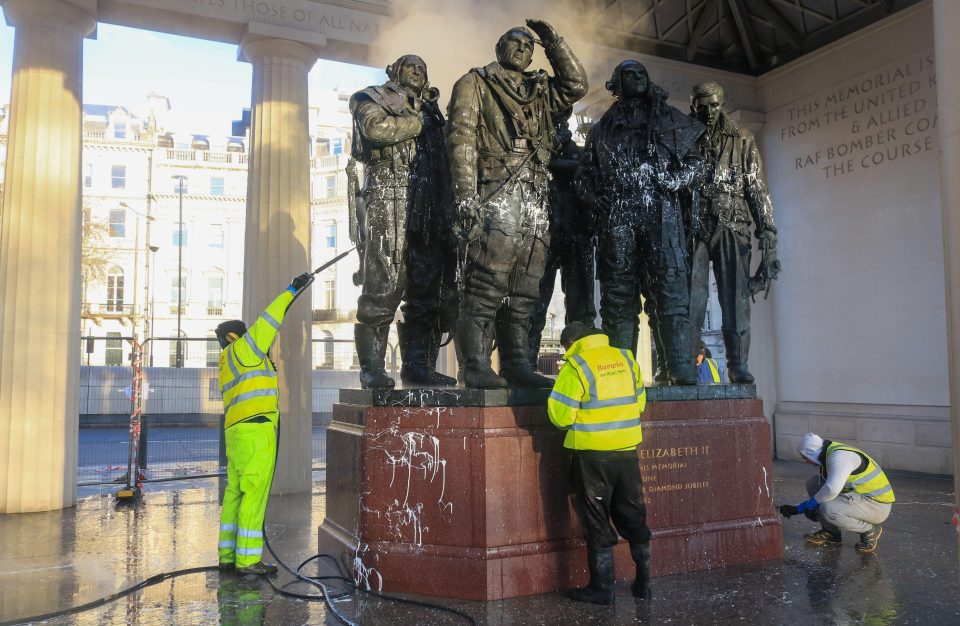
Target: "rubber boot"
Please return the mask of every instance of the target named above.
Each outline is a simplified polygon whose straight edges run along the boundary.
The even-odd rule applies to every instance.
[[[398,322],[397,326],[402,362],[400,374],[402,383],[409,386],[450,386],[456,384],[456,380],[435,371],[434,367],[428,362],[430,354],[431,333],[432,329],[423,325]]]
[[[726,330],[722,331],[726,351],[728,376],[731,383],[754,384],[754,377],[747,368],[747,364],[750,344],[750,329],[740,333]]]
[[[588,563],[590,574],[590,582],[588,586],[572,590],[567,593],[567,597],[576,601],[607,605],[613,604],[615,599],[614,592],[614,571],[613,548],[592,549],[588,547]]]
[[[510,387],[535,388],[552,388],[555,381],[539,374],[531,366],[529,356],[529,334],[527,326],[505,322],[501,322],[497,327],[498,348],[500,355],[500,375],[507,380]]]
[[[389,324],[378,328],[358,323],[355,327],[355,345],[361,369],[360,377],[361,387],[365,389],[392,389],[395,385],[395,381],[387,375],[384,365],[389,329]]]
[[[249,574],[258,575],[271,575],[277,573],[277,568],[275,565],[263,563],[261,560],[249,566],[236,569],[238,574],[245,575]]]
[[[630,550],[631,554],[636,566],[636,576],[631,588],[633,595],[639,598],[649,598],[651,594],[649,582],[650,582],[650,561],[649,542],[644,543],[630,543]]]
[[[437,372],[436,367],[438,360],[440,350],[443,346],[443,332],[438,329],[432,329],[429,338],[429,346],[427,360],[428,366]],[[459,365],[459,358],[458,360],[458,378],[454,378],[438,373],[436,374],[451,382],[437,383],[443,386],[455,386],[458,382],[462,382],[462,366]],[[452,331],[449,340],[453,342]]]
[[[666,365],[670,384],[674,385],[691,386],[697,384],[697,378],[692,356],[688,354],[689,338],[689,321],[686,315],[672,315],[661,318],[660,331],[664,345]]]
[[[493,323],[488,320],[466,319],[457,319],[457,339],[458,345],[463,354],[463,374],[465,387],[470,388],[491,389],[508,387],[507,381],[495,373],[491,367],[490,355],[492,351],[493,332]]]

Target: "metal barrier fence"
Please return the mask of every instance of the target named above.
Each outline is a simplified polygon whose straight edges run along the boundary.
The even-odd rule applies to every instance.
[[[139,469],[147,482],[207,477],[225,474],[226,461],[223,444],[222,407],[217,368],[220,350],[216,340],[181,338],[184,367],[176,368],[176,338],[153,338],[145,343],[142,392],[143,396],[142,426],[138,452]],[[127,468],[132,369],[129,365],[132,339],[128,337],[82,337],[82,359],[80,381],[78,484],[84,486],[125,482]],[[358,386],[359,364],[352,340],[312,339],[312,445],[314,470],[326,467],[326,428],[341,389]],[[545,374],[556,374],[562,350],[555,341],[544,340],[538,365]],[[395,378],[399,370],[399,351],[391,343],[387,356],[387,370]]]
[[[138,458],[140,469],[147,482],[223,475],[226,462],[222,438],[222,403],[216,368],[220,350],[215,340],[181,338],[184,368],[176,368],[176,338],[154,338],[145,343],[142,425]],[[82,486],[124,482],[127,469],[132,368],[128,365],[132,341],[129,337],[82,337],[82,357],[80,385],[78,484]],[[356,386],[359,367],[352,341],[321,338],[312,340],[312,432],[313,468],[318,469],[325,467],[326,428],[340,388]],[[387,366],[394,374],[397,370],[397,350],[391,345]]]

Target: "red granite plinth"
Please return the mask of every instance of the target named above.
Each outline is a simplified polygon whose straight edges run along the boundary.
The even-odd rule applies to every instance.
[[[584,584],[588,578],[582,533],[568,494],[569,456],[562,446],[563,433],[550,426],[544,406],[435,406],[426,408],[337,404],[327,438],[327,517],[320,529],[357,548],[357,573],[375,586],[382,580],[382,590],[477,600],[491,600],[556,591]],[[653,576],[782,557],[782,534],[771,502],[772,476],[770,430],[758,399],[669,401],[651,402],[644,414],[644,441],[638,452],[653,538],[651,550]],[[618,578],[632,578],[633,566],[626,543],[616,550]]]

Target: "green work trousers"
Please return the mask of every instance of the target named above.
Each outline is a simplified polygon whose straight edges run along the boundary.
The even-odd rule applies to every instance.
[[[248,423],[241,422],[225,430],[228,481],[223,500],[218,548],[220,563],[235,563],[237,568],[247,567],[261,561],[263,547],[263,525],[269,492],[275,466],[277,439],[277,426],[271,422]]]

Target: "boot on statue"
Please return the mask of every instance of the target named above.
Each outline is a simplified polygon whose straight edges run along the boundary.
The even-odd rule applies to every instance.
[[[475,319],[458,319],[457,324],[457,345],[463,356],[463,376],[465,386],[469,388],[491,389],[508,387],[508,382],[495,373],[491,367],[490,355],[492,351],[493,333],[493,323],[489,320],[483,320]]]
[[[750,384],[754,383],[754,378],[747,367],[747,363],[750,344],[750,329],[740,333],[733,331],[723,330],[722,332],[726,351],[728,376],[731,383],[737,383]]]
[[[498,349],[500,354],[500,375],[507,380],[510,387],[543,388],[553,388],[554,380],[541,375],[535,372],[531,365],[528,353],[529,349],[529,334],[528,327],[522,325],[509,323],[502,323],[497,326]]]
[[[409,386],[451,386],[456,384],[456,380],[452,378],[439,373],[435,370],[436,354],[431,348],[432,336],[432,329],[424,325],[412,323],[397,322],[399,344],[401,353],[402,363],[400,374],[402,383]]]
[[[361,370],[360,377],[361,387],[365,389],[392,389],[395,385],[395,380],[388,376],[385,370],[385,357],[390,325],[374,327],[358,323],[355,327],[355,344]]]

